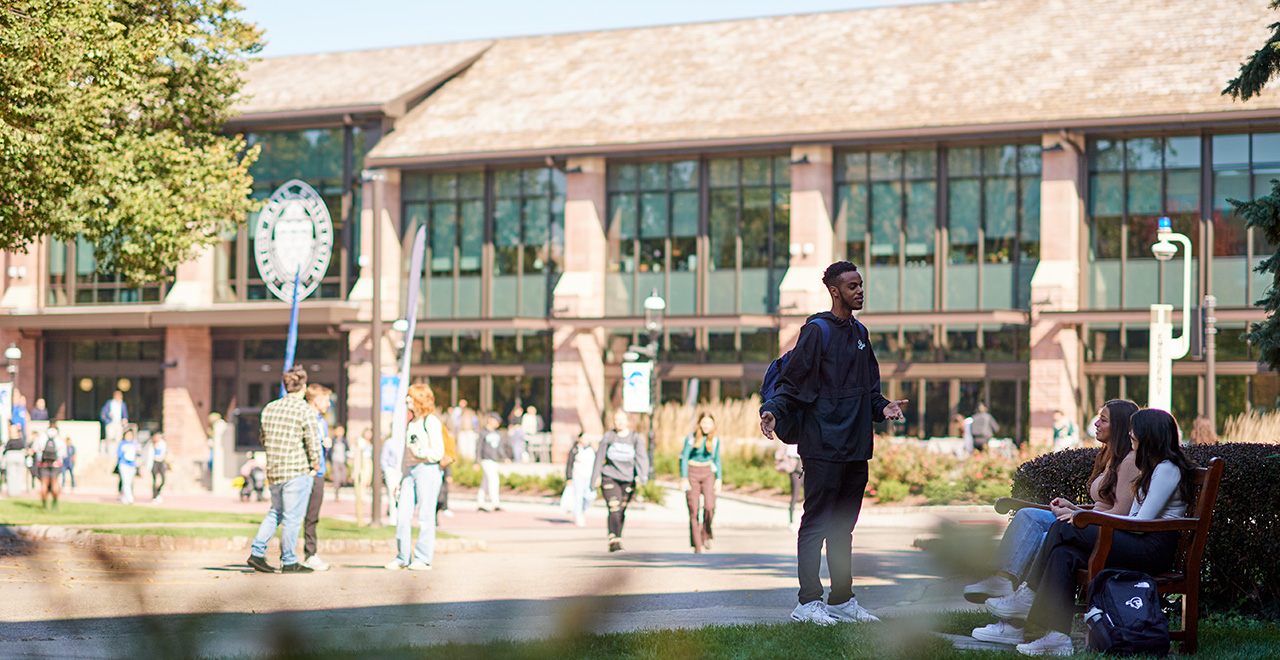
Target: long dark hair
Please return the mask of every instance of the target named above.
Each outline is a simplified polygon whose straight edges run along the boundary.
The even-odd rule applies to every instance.
[[[1114,399],[1106,402],[1103,407],[1108,410],[1109,418],[1110,437],[1107,443],[1096,456],[1092,473],[1089,478],[1090,484],[1101,474],[1103,477],[1099,487],[1099,497],[1113,504],[1116,496],[1115,490],[1118,480],[1118,467],[1131,451],[1130,431],[1131,427],[1130,418],[1139,410],[1139,406],[1131,400]]]
[[[1194,493],[1192,471],[1196,466],[1185,454],[1178,440],[1178,430],[1174,418],[1167,412],[1156,409],[1143,409],[1134,414],[1131,421],[1133,434],[1137,439],[1136,462],[1140,475],[1133,485],[1135,499],[1149,491],[1150,483],[1156,466],[1165,461],[1171,462],[1180,472],[1179,492],[1183,503],[1189,503]]]

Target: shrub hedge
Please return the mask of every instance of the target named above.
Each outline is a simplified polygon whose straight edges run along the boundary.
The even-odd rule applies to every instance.
[[[1201,584],[1202,612],[1233,611],[1280,620],[1280,446],[1273,444],[1225,443],[1187,447],[1187,454],[1197,464],[1206,466],[1212,457],[1222,457],[1225,465],[1202,567]],[[1013,476],[1013,497],[1043,503],[1059,495],[1077,502],[1088,502],[1086,483],[1097,449],[1077,449],[1044,455],[1021,465]]]

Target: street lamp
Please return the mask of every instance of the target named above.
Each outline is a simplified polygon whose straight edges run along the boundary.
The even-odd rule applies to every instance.
[[[381,483],[382,479],[380,459],[382,446],[381,427],[381,381],[382,359],[381,351],[382,333],[381,285],[382,231],[381,213],[378,204],[378,183],[386,180],[385,171],[373,169],[361,171],[362,183],[370,184],[370,205],[372,209],[372,259],[373,263],[371,336],[372,386],[371,418],[373,459],[371,480],[372,486],[372,507],[371,526],[380,528],[382,519],[381,504]]]
[[[1169,261],[1178,253],[1178,243],[1183,246],[1183,328],[1180,336],[1174,339],[1172,321],[1173,305],[1163,304],[1151,304],[1150,309],[1150,341],[1148,407],[1171,412],[1172,402],[1172,361],[1185,356],[1190,349],[1191,295],[1191,242],[1187,236],[1172,231],[1169,217],[1160,217],[1158,226],[1157,241],[1152,246],[1152,253],[1158,261]]]
[[[653,365],[653,370],[650,383],[650,415],[648,435],[648,454],[650,458],[650,469],[648,477],[652,479],[654,474],[653,457],[655,449],[656,439],[654,424],[656,408],[660,394],[660,385],[657,376],[657,367],[659,342],[663,328],[664,317],[666,304],[664,300],[655,289],[643,302],[645,313],[645,325],[648,335],[648,353]]]

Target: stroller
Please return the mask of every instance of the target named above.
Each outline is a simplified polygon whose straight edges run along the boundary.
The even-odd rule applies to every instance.
[[[243,477],[243,483],[240,490],[240,497],[241,501],[248,501],[252,493],[256,493],[257,501],[264,501],[264,491],[266,484],[265,470],[261,467],[256,465],[249,470],[247,477]]]

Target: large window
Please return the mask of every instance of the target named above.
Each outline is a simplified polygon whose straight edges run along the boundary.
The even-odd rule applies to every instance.
[[[1090,240],[1088,255],[1088,306],[1095,309],[1142,308],[1154,303],[1182,300],[1182,280],[1179,262],[1162,263],[1155,260],[1150,249],[1156,238],[1159,216],[1170,216],[1174,230],[1191,238],[1194,254],[1201,254],[1199,246],[1201,138],[1193,137],[1158,137],[1117,140],[1100,139],[1091,141],[1088,150],[1089,178]],[[1193,273],[1193,298],[1198,296],[1194,285],[1199,276]]]
[[[481,285],[484,232],[485,176],[483,172],[462,173],[405,174],[402,180],[403,220],[406,229],[403,233],[406,275],[412,242],[418,227],[427,227],[427,280],[421,290],[420,308],[425,318],[481,317]]]
[[[522,169],[499,170],[492,173],[493,191],[493,273],[489,315],[493,317],[545,317],[550,313],[551,295],[555,282],[563,268],[565,178],[563,171],[554,168],[539,167]]]
[[[608,167],[609,209],[609,250],[606,305],[606,315],[630,316],[642,314],[642,300],[655,290],[667,301],[667,313],[689,315],[697,312],[697,240],[700,224],[699,188],[700,184],[700,164],[696,159],[671,162],[621,163]]]
[[[119,303],[157,303],[162,302],[168,286],[158,283],[139,284],[127,282],[117,274],[100,272],[94,252],[94,245],[81,237],[72,243],[51,242],[49,249],[49,282],[46,301],[48,305]]]
[[[1028,308],[1030,299],[1030,281],[1039,257],[1040,190],[1040,157],[1038,145],[997,145],[982,147],[952,148],[947,151],[947,220],[948,234],[945,307],[950,310]]]
[[[706,314],[752,314],[777,312],[779,287],[789,262],[790,226],[790,162],[787,156],[709,159],[709,245]]]
[[[1252,266],[1275,252],[1276,246],[1270,245],[1260,230],[1245,228],[1244,219],[1236,214],[1228,199],[1249,200],[1271,193],[1273,179],[1280,179],[1280,133],[1217,135],[1211,141],[1213,170],[1212,215],[1212,291],[1221,306],[1248,306],[1261,297],[1270,283],[1269,274],[1252,272]]]

